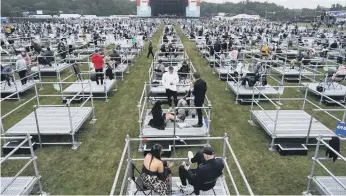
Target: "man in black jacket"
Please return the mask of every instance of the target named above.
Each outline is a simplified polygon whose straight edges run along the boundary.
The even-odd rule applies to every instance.
[[[217,178],[221,176],[224,165],[223,160],[215,157],[214,153],[213,148],[209,147],[205,147],[203,151],[203,155],[206,162],[200,164],[197,169],[190,169],[185,165],[181,165],[179,168],[179,175],[181,182],[176,183],[178,187],[182,190],[186,189],[187,184],[187,180],[194,188],[194,194],[199,195],[200,191],[207,191],[211,189],[215,186]]]
[[[147,58],[149,58],[150,54],[151,54],[154,59],[153,46],[151,41],[150,39],[148,46],[148,51]]]
[[[207,91],[207,85],[205,81],[201,79],[200,78],[200,74],[197,72],[196,71],[193,75],[196,81],[195,82],[193,85],[193,92],[192,92],[195,98],[194,99],[194,103],[196,107],[202,107],[204,103],[205,96]],[[196,109],[196,110],[198,117],[198,124],[197,124],[192,127],[202,127],[203,125],[203,120],[202,109],[200,108]],[[190,85],[191,85],[192,88],[192,82]]]

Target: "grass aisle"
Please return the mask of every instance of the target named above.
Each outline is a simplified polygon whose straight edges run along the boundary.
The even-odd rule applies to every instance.
[[[127,134],[133,137],[138,137],[138,113],[137,104],[143,88],[144,83],[147,79],[147,72],[152,61],[152,58],[147,59],[147,43],[134,64],[130,69],[130,73],[125,76],[125,80],[118,83],[118,90],[110,99],[106,104],[103,99],[95,101],[95,108],[97,121],[94,127],[87,125],[81,130],[81,134],[77,137],[78,142],[83,142],[77,151],[72,151],[68,146],[61,146],[45,147],[36,151],[38,159],[38,166],[42,179],[44,190],[52,195],[105,195],[109,194],[124,145],[124,141]],[[19,170],[19,166],[12,163],[2,167],[2,176]],[[164,26],[160,26],[153,38],[153,46],[157,46],[161,34]]]
[[[309,170],[311,166],[311,159],[312,153],[305,157],[282,157],[277,153],[268,151],[269,139],[263,130],[259,127],[253,127],[248,124],[250,106],[237,105],[234,103],[235,95],[230,92],[225,90],[225,82],[221,82],[216,75],[212,75],[212,70],[204,59],[198,53],[195,43],[188,40],[182,32],[180,28],[176,26],[176,29],[183,42],[186,51],[196,70],[200,72],[202,79],[206,80],[208,87],[207,97],[211,100],[213,108],[212,111],[211,136],[222,136],[225,132],[228,133],[231,144],[239,160],[243,170],[255,194],[266,195],[275,194],[273,195],[283,194],[298,195],[302,193],[306,187]],[[235,168],[234,163],[230,168]],[[242,192],[244,195],[248,192]]]

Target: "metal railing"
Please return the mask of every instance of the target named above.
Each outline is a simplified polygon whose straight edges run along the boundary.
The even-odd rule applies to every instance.
[[[37,160],[36,162],[37,157],[34,152],[33,145],[31,139],[32,137],[28,134],[25,136],[18,137],[18,136],[14,137],[0,136],[3,141],[16,139],[17,140],[22,140],[12,151],[5,156],[1,157],[0,164],[2,169],[3,163],[10,161],[20,160],[24,160],[28,161],[26,163],[13,177],[11,175],[9,182],[2,184],[1,193],[1,194],[5,194],[8,188],[9,189],[13,189],[14,183],[27,168],[32,164],[34,168],[35,178],[31,184],[33,185],[37,183],[39,187],[39,192],[40,194],[44,194],[41,182],[41,176],[38,169],[37,164]],[[30,150],[30,156],[12,156],[22,147],[26,144],[27,142]],[[28,188],[30,187],[26,187],[24,188]]]
[[[332,171],[328,169],[326,165],[321,162],[324,160],[329,160],[333,158],[328,157],[324,157],[320,155],[319,150],[320,152],[321,145],[324,146],[337,156],[337,159],[345,163],[346,163],[346,157],[345,157],[338,152],[325,141],[324,142],[323,136],[319,136],[317,139],[317,144],[314,155],[312,158],[312,164],[309,175],[308,174],[308,179],[306,191],[303,192],[304,195],[311,195],[311,193],[312,183],[315,182],[315,177],[319,177],[316,174],[316,167],[319,166],[329,175],[334,182],[335,183],[331,183],[325,184],[331,188],[336,187],[338,192],[341,193],[344,191],[346,192],[346,187],[345,183],[342,183],[338,177],[338,176],[334,175]],[[323,191],[319,194],[325,195],[323,194],[328,194],[327,193]],[[340,138],[341,140],[345,140],[345,138]],[[325,188],[329,188],[329,187],[323,187]]]
[[[96,118],[94,109],[93,96],[91,92],[91,83],[84,84],[85,86],[71,98],[66,100],[66,105],[49,105],[40,103],[40,98],[47,97],[61,97],[61,95],[40,95],[36,85],[65,84],[73,84],[73,82],[38,82],[34,84],[35,90],[35,96],[31,98],[24,103],[12,110],[5,114],[1,115],[1,122],[3,122],[5,118],[16,112],[33,101],[37,101],[33,106],[33,112],[35,117],[35,121],[40,148],[43,145],[49,145],[56,144],[67,145],[65,144],[72,145],[72,149],[76,149],[79,145],[79,143],[75,141],[75,133],[77,128],[82,125],[82,121],[78,122],[74,127],[73,118],[79,112],[83,106],[84,107],[86,103],[90,101],[91,107],[92,121],[96,121]],[[45,107],[62,107],[67,109],[68,113],[69,125],[70,131],[68,135],[70,135],[72,139],[72,142],[65,143],[61,142],[55,143],[42,143],[42,135],[40,131],[38,112],[39,108],[43,108]],[[71,104],[79,97],[83,97],[83,101],[76,111],[77,112],[71,113]],[[84,92],[86,88],[90,88],[90,92],[87,96]],[[6,135],[6,131],[2,123],[1,132]],[[0,100],[1,104],[7,99]],[[25,130],[22,131],[25,133]]]
[[[231,146],[229,142],[227,134],[225,134],[224,137],[198,137],[176,138],[131,138],[128,136],[126,137],[124,149],[122,153],[116,174],[113,183],[112,188],[110,192],[110,196],[117,194],[122,195],[128,195],[124,192],[126,184],[131,184],[129,173],[129,169],[132,163],[143,162],[144,158],[136,158],[135,155],[130,152],[131,150],[132,143],[136,142],[149,141],[153,142],[164,141],[170,141],[172,142],[181,140],[192,141],[198,141],[206,139],[216,141],[222,141],[223,150],[220,158],[221,158],[225,166],[229,179],[226,180],[226,176],[221,176],[222,181],[226,183],[221,185],[225,190],[227,195],[231,195],[229,189],[233,189],[236,195],[254,195],[254,194],[249,183]],[[123,170],[123,165],[126,164],[125,168],[126,167],[122,182],[121,184],[120,191],[116,193],[118,182],[120,180],[120,176]],[[180,158],[162,158],[162,160],[169,161],[186,161],[189,159],[186,157],[182,157]],[[237,171],[240,175],[240,181],[236,182],[233,174]],[[240,193],[239,188],[239,184],[244,185],[246,193]],[[235,167],[231,170],[228,161],[229,159],[235,163]],[[124,163],[125,157],[127,154],[127,163]]]
[[[280,97],[285,93],[279,94],[279,98],[270,98],[263,92],[256,87],[253,88],[253,91],[257,91],[258,97],[256,98],[254,92],[252,96],[252,101],[250,111],[249,123],[254,124],[253,120],[254,110],[255,105],[261,109],[258,111],[263,111],[266,116],[274,123],[274,127],[271,133],[272,140],[270,145],[270,149],[274,151],[275,141],[276,137],[277,139],[276,133],[277,123],[278,125],[279,114],[282,108],[280,106],[282,101],[302,101],[302,107],[296,109],[305,111],[308,109],[305,104],[310,104],[313,106],[312,111],[309,127],[306,131],[306,145],[309,145],[308,141],[309,141],[311,129],[311,124],[314,118],[314,114],[317,112],[322,112],[328,116],[332,120],[340,121],[345,122],[346,114],[346,107],[338,102],[320,93],[319,95],[327,99],[338,106],[338,109],[325,109],[320,107],[308,99],[307,94],[309,90],[308,87],[302,86],[279,86],[274,88],[296,89],[305,91],[304,95],[305,96],[301,98],[293,97],[290,98],[285,96],[284,98]],[[261,101],[268,101],[275,108],[276,112],[275,118],[272,118],[261,105]],[[336,111],[344,113],[342,119],[340,119],[336,116],[330,113],[333,111],[334,112]],[[290,95],[293,96],[295,95]]]

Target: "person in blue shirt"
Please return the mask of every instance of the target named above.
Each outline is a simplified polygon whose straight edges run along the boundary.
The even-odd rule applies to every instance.
[[[132,44],[135,49],[137,49],[137,44],[136,35],[133,35],[132,40]]]

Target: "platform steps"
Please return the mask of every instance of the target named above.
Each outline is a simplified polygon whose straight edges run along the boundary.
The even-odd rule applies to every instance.
[[[295,155],[299,155],[306,156],[308,153],[308,149],[305,144],[295,143],[281,143],[283,144],[278,144],[276,145],[276,149],[279,153],[280,155],[284,156]]]
[[[163,147],[162,153],[163,152],[162,156],[165,157],[171,157],[174,151],[174,146],[171,140],[170,142],[164,141],[158,141],[154,143],[152,142],[148,142],[145,144],[143,144],[143,148],[139,150],[144,153],[144,155],[151,152],[150,151],[152,146],[157,143],[162,145]],[[204,147],[206,145],[206,141],[205,140],[197,141],[187,141],[190,143],[186,143],[185,141],[179,140],[181,141],[176,141],[175,145],[175,149],[181,148],[184,147],[195,147],[197,151],[200,148]]]
[[[286,77],[284,78],[285,82],[294,83],[299,83],[299,77]]]
[[[6,139],[2,148],[2,152],[5,154],[7,154],[9,153],[19,145],[25,139]],[[16,154],[29,154],[31,153],[30,150],[29,142],[26,142],[25,144],[18,149],[15,153]],[[34,151],[37,147],[36,142],[33,141],[32,144],[33,149]]]

